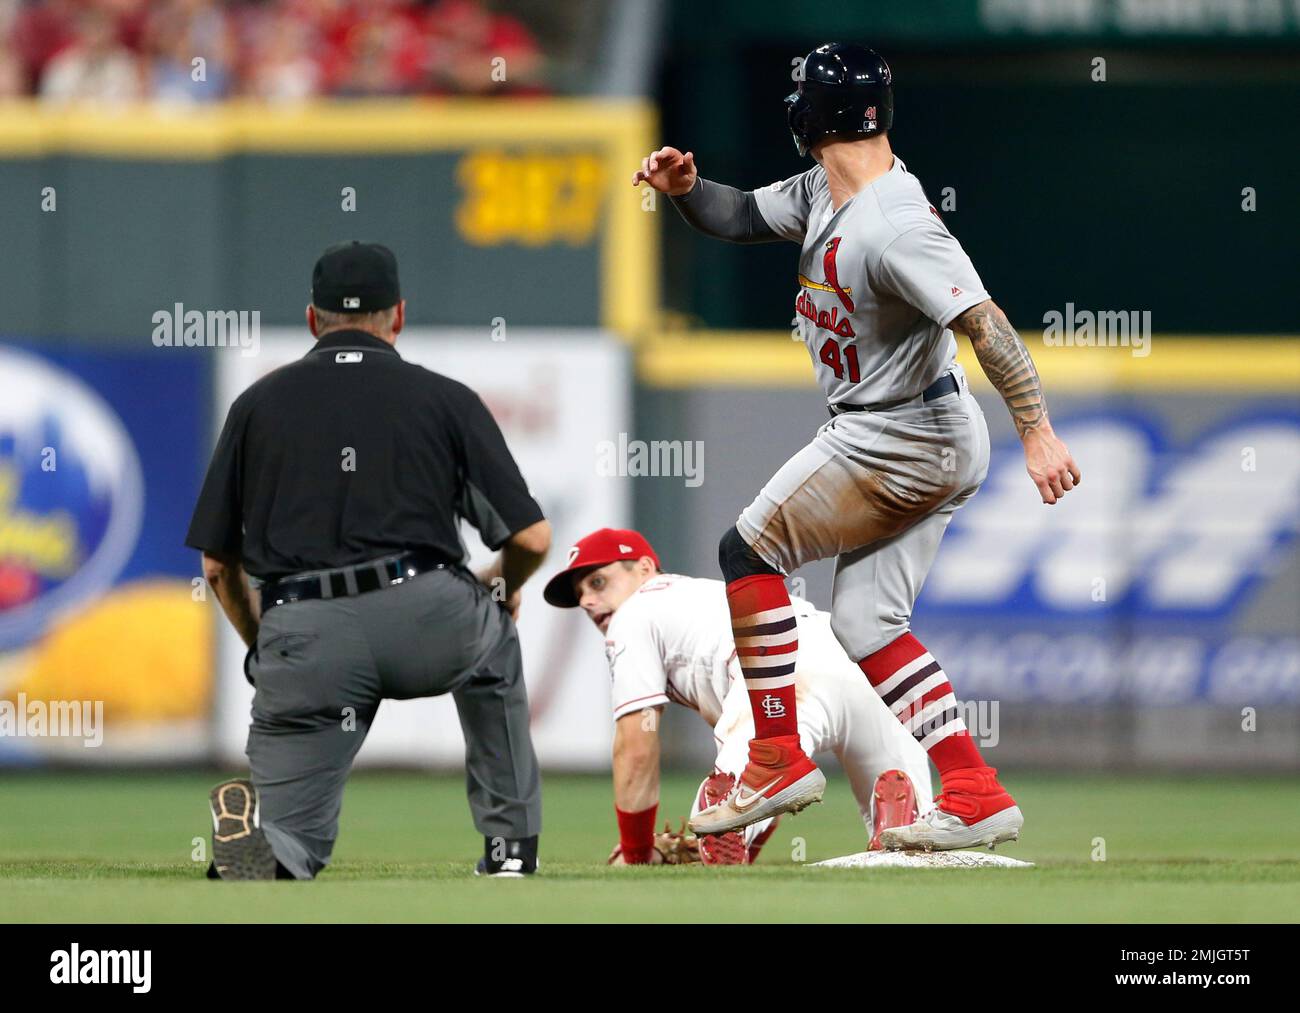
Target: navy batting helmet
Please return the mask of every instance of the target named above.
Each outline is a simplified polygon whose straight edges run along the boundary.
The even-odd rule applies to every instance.
[[[830,134],[869,136],[891,129],[893,117],[892,75],[888,64],[873,50],[856,44],[830,43],[814,49],[803,61],[801,78],[796,91],[785,99],[789,126],[800,154],[805,156],[817,142]]]

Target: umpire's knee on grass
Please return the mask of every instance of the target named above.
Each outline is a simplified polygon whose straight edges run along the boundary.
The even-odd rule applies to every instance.
[[[763,574],[780,575],[779,571],[763,560],[745,540],[736,527],[732,525],[722,537],[719,544],[719,563],[724,580],[728,583],[750,576]]]

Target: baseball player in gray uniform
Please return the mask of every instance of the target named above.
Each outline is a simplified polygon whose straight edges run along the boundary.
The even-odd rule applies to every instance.
[[[988,293],[970,260],[887,140],[893,114],[892,75],[885,61],[865,46],[829,43],[804,59],[797,91],[786,99],[789,124],[800,154],[810,154],[818,165],[790,179],[748,193],[699,178],[692,153],[665,146],[647,157],[633,179],[668,195],[687,222],[709,236],[742,243],[788,240],[801,245],[795,312],[832,416],[810,443],[780,469],[722,538],[719,551],[736,643],[756,724],[747,767],[729,796],[691,819],[696,833],[723,833],[821,800],[826,779],[799,745],[794,686],[797,625],[783,578],[812,560],[836,557],[831,628],[893,713],[925,749],[940,774],[943,791],[915,823],[883,832],[884,847],[947,850],[1016,840],[1024,816],[972,741],[943,668],[910,631],[910,613],[952,514],[977,491],[989,468],[989,438],[985,420],[956,359],[955,331],[967,335],[984,372],[1003,397],[1024,445],[1028,473],[1049,505],[1080,482],[1080,472],[1050,423],[1036,370],[1026,347]]]

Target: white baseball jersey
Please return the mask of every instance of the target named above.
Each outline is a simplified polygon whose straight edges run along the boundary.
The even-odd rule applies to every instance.
[[[763,218],[779,236],[801,244],[796,320],[829,403],[874,404],[914,398],[955,362],[956,342],[947,324],[965,310],[989,297],[968,256],[946,227],[916,179],[896,156],[892,168],[837,209],[833,209],[825,170],[820,166],[753,192]]]
[[[696,711],[712,726],[722,717],[726,696],[740,674],[731,628],[730,615],[723,581],[660,573],[646,582],[618,608],[607,629],[605,647],[611,674],[614,718],[673,701]],[[818,614],[813,604],[792,596],[796,616],[801,620]],[[799,699],[801,720],[805,714],[802,693]]]
[[[713,727],[718,754],[714,767],[737,776],[743,770],[754,729],[749,699],[734,648],[724,582],[663,573],[649,580],[620,606],[607,628],[605,646],[611,674],[614,719],[673,701],[695,710]],[[800,637],[795,683],[801,744],[806,753],[832,752],[840,759],[865,818],[875,777],[888,768],[904,769],[911,777],[923,806],[930,801],[930,776],[926,754],[871,687],[865,676],[843,651],[830,628],[830,616],[803,599],[791,595]]]

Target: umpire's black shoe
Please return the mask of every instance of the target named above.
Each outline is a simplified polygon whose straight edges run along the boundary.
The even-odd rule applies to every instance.
[[[259,801],[255,787],[247,779],[236,779],[219,784],[210,791],[210,806],[213,822],[213,865],[221,880],[273,880],[277,878],[277,862],[273,851],[260,826]]]
[[[508,878],[520,878],[537,872],[538,835],[529,838],[514,840],[497,837],[485,837],[485,855],[478,862],[475,868],[475,875]]]

